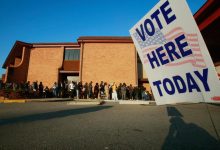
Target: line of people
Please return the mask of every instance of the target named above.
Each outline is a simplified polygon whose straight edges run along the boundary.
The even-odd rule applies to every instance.
[[[25,97],[28,98],[41,98],[60,97],[64,98],[66,97],[70,97],[78,99],[99,99],[120,100],[140,100],[140,99],[144,100],[148,100],[153,99],[152,95],[142,86],[132,86],[131,84],[127,86],[125,83],[121,83],[118,85],[115,83],[110,84],[106,82],[101,81],[101,83],[95,83],[94,86],[92,81],[88,83],[86,81],[83,85],[82,82],[73,82],[73,81],[69,83],[67,81],[61,82],[54,82],[53,86],[50,89],[47,85],[45,88],[43,84],[41,81],[38,85],[38,81],[33,82],[31,85],[29,81],[25,83],[9,83],[3,84],[2,82],[0,88],[9,89],[13,90],[14,91],[23,91]]]
[[[78,82],[71,82],[68,87],[69,87],[70,95],[72,98],[81,99],[102,99],[117,100],[121,99],[122,100],[128,100],[126,99],[135,100],[140,100],[140,99],[144,100],[148,100],[152,99],[152,95],[147,91],[145,87],[141,86],[132,86],[131,83],[128,87],[124,82],[123,84],[121,83],[117,86],[115,83],[109,84],[106,82],[101,81],[101,83],[95,83],[94,86],[92,80],[91,82],[83,84],[81,83],[83,82],[76,83]],[[54,88],[52,89],[56,89],[56,83],[54,83]]]

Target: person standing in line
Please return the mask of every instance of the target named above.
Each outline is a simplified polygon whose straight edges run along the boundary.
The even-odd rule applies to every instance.
[[[92,80],[89,84],[88,88],[89,98],[92,99],[93,95],[93,87],[92,83],[93,83]]]
[[[69,85],[70,95],[71,98],[73,98],[74,86],[73,80]]]
[[[31,86],[31,90],[34,91],[36,91],[34,84],[35,86],[35,82],[32,82]]]
[[[105,82],[104,86],[106,98],[108,101],[109,97],[109,84],[108,86],[107,82]]]
[[[34,97],[35,98],[37,98],[38,92],[38,81],[34,81],[36,82],[33,82],[33,90],[34,92],[33,91]]]
[[[34,98],[35,95],[33,94],[35,94],[34,83],[33,81],[31,85],[30,83],[30,91],[29,95],[30,97],[28,98]]]
[[[117,94],[117,87],[115,83],[116,82],[113,82],[112,89],[112,99],[115,101],[119,100],[118,99]]]
[[[61,82],[58,82],[57,85],[57,97],[61,97]]]
[[[134,99],[137,100],[139,99],[139,91],[138,86],[135,85],[133,90],[134,94]]]
[[[129,96],[130,100],[133,100],[133,87],[131,83],[129,87],[128,86]]]
[[[145,87],[144,89],[143,87],[142,94],[142,100],[149,100],[149,98],[148,94]]]
[[[73,98],[75,98],[77,94],[76,90],[77,86],[77,83],[75,82],[73,82],[74,87],[73,92]]]
[[[117,94],[117,98],[120,100],[122,97],[121,89],[122,85],[122,83],[120,83],[116,90]]]
[[[112,85],[110,83],[108,89],[109,87],[109,99],[112,100]]]
[[[99,88],[99,84],[97,82],[94,88],[94,98],[97,99],[98,98]]]
[[[99,91],[100,94],[99,95],[102,100],[103,97],[105,92],[104,85],[103,81],[101,81],[100,86],[100,93]]]
[[[38,91],[38,81],[34,82],[34,88],[37,93]]]
[[[121,87],[122,100],[126,100],[126,84],[124,82],[123,85]]]
[[[50,92],[48,87],[47,85],[45,89],[44,90],[44,94],[45,92],[44,97],[45,98],[49,98],[50,96]]]
[[[83,90],[82,92],[83,87],[82,82],[79,82],[78,84],[79,98],[80,100],[83,96]]]
[[[39,87],[39,97],[42,98],[43,97],[43,93],[44,87],[42,83],[43,82],[40,82]]]
[[[88,83],[86,82],[83,87],[84,91],[83,90],[83,95],[84,99],[87,99],[88,97]]]
[[[30,81],[28,81],[24,84],[25,98],[30,98]]]
[[[65,88],[65,84],[63,80],[61,83],[61,97],[64,98]]]
[[[68,93],[68,87],[69,89],[68,81],[66,79],[64,82],[64,94],[63,92],[64,97],[67,97]]]
[[[79,89],[78,84],[79,83],[75,82],[75,86],[76,94],[76,99],[79,99]]]
[[[57,97],[57,87],[58,87],[56,82],[55,81],[52,88],[53,90],[53,96],[56,97]]]

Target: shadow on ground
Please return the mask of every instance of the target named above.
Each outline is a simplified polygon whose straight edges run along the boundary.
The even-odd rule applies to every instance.
[[[205,150],[216,149],[220,149],[220,142],[217,140],[204,129],[192,123],[187,123],[182,119],[183,115],[174,107],[167,107],[167,111],[168,115],[170,118],[170,123],[169,132],[162,147],[162,150],[183,150],[181,149],[188,150]]]
[[[46,120],[51,119],[65,117],[75,115],[81,114],[94,112],[99,111],[105,109],[111,108],[113,106],[97,106],[93,107],[90,107],[74,109],[62,110],[53,112],[49,112],[37,114],[30,115],[17,117],[13,118],[5,119],[0,119],[0,126],[3,125],[12,124],[22,122],[30,122],[42,120]]]
[[[220,104],[218,103],[209,103],[207,104],[212,105],[220,107]]]

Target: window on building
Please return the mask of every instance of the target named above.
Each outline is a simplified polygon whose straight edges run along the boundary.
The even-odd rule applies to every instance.
[[[65,50],[65,55],[64,59],[67,60],[79,60],[80,58],[80,50],[78,49],[67,49],[69,50]]]

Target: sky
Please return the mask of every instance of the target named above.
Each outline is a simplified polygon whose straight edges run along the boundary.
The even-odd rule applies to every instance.
[[[0,0],[0,66],[2,66],[16,40],[33,43],[36,42],[76,42],[79,36],[129,36],[129,29],[139,21],[159,0]],[[207,1],[205,0],[187,0],[190,8],[193,14]],[[5,69],[0,68],[0,79],[2,74],[5,73]]]

